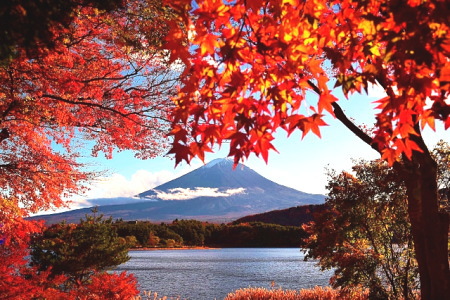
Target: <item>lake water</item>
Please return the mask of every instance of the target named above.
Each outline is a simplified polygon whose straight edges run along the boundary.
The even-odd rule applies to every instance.
[[[304,254],[297,248],[225,248],[223,249],[191,250],[170,250],[130,251],[131,258],[128,262],[117,267],[116,271],[126,271],[134,274],[139,283],[141,291],[148,291],[157,292],[159,296],[178,297],[191,300],[206,300],[223,299],[227,294],[240,288],[253,287],[271,288],[273,284],[284,289],[296,289],[309,288],[319,285],[324,286],[328,285],[328,279],[332,276],[332,271],[321,272],[314,261],[303,261]]]

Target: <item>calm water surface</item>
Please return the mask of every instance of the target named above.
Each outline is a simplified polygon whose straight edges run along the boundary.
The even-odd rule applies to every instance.
[[[328,285],[328,280],[333,271],[321,272],[314,261],[303,261],[304,254],[297,248],[229,248],[225,249],[190,250],[165,250],[143,251],[130,251],[131,258],[128,262],[117,267],[116,271],[126,271],[134,274],[139,282],[140,290],[157,292],[159,296],[179,297],[183,299],[196,300],[206,300],[223,299],[227,294],[240,288],[253,287],[270,288],[273,281],[276,287],[281,287],[285,289],[294,289],[309,288],[318,285]]]

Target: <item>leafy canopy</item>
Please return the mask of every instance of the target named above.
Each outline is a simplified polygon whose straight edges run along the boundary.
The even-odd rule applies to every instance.
[[[7,199],[27,212],[35,212],[63,205],[63,197],[80,191],[94,174],[87,172],[79,162],[81,149],[92,150],[93,156],[103,152],[110,159],[114,150],[134,150],[139,158],[148,158],[160,154],[166,146],[165,136],[168,131],[167,112],[171,105],[170,97],[174,92],[174,86],[177,81],[178,71],[168,63],[165,52],[161,50],[161,43],[167,32],[166,20],[173,18],[173,12],[156,1],[126,1],[123,8],[107,12],[90,7],[75,6],[73,14],[77,15],[65,26],[52,26],[53,46],[52,50],[30,58],[25,48],[19,48],[11,61],[0,65],[0,206],[6,205],[3,199]]]
[[[379,84],[387,94],[377,101],[376,123],[373,137],[369,137],[355,126],[349,125],[350,129],[383,155],[392,164],[402,153],[411,158],[412,150],[420,150],[419,145],[411,138],[427,125],[434,129],[436,121],[442,121],[447,129],[450,125],[448,96],[450,89],[450,29],[448,22],[449,8],[445,1],[388,1],[368,0],[362,1],[344,0],[334,1],[264,0],[244,1],[199,0],[191,11],[190,0],[173,1],[172,6],[184,17],[180,18],[181,27],[171,29],[168,39],[180,40],[186,28],[190,47],[173,47],[172,59],[180,58],[186,66],[182,87],[179,91],[173,116],[172,134],[174,138],[172,149],[177,163],[184,160],[189,162],[195,155],[201,158],[215,146],[229,141],[230,153],[237,162],[253,153],[267,160],[269,151],[274,149],[272,142],[274,132],[281,128],[289,134],[298,129],[305,135],[311,132],[320,136],[320,127],[326,125],[322,117],[328,113],[348,123],[338,104],[338,100],[332,93],[331,85],[341,88],[346,95],[367,90],[370,84]],[[306,99],[309,91],[317,94],[316,100]]]
[[[9,1],[3,1],[0,5],[0,26],[2,30],[0,33],[0,62],[6,62],[14,58],[18,51],[25,50],[29,57],[35,57],[53,49],[56,37],[54,28],[63,28],[70,24],[73,20],[80,5],[88,6],[104,10],[111,10],[117,8],[122,5],[124,1],[120,0],[14,0]]]
[[[82,276],[82,267],[91,266],[90,280],[70,290],[66,289],[73,283],[73,278],[63,272],[55,257],[47,257],[46,266],[56,265],[52,270],[30,266],[28,261],[30,236],[42,232],[43,225],[23,219],[31,213],[65,205],[67,197],[82,191],[87,181],[95,175],[82,166],[78,160],[87,142],[95,156],[103,152],[109,158],[114,150],[134,150],[140,158],[148,158],[159,154],[166,147],[165,135],[168,130],[167,111],[171,105],[170,97],[179,72],[168,60],[166,51],[161,50],[162,42],[168,31],[167,21],[174,18],[173,11],[159,1],[121,0],[51,0],[23,1],[11,0],[0,4],[0,132],[0,261],[0,298],[15,299],[114,299],[127,299],[137,295],[136,282],[131,275],[107,273],[98,270],[121,262],[124,258],[122,240],[106,235],[100,230],[99,235],[106,239],[92,248],[106,255],[121,254],[117,257],[97,257],[96,267],[85,257],[77,268],[78,261],[71,260],[72,276]],[[79,234],[80,230],[74,227],[57,227],[50,230],[76,244],[68,232]],[[65,243],[55,242],[55,252],[64,249],[63,258],[75,255]],[[41,251],[43,265],[45,254],[50,256],[51,252]],[[102,244],[113,246],[109,249],[98,249]],[[86,242],[86,231],[79,238]],[[78,244],[78,249],[87,250]]]

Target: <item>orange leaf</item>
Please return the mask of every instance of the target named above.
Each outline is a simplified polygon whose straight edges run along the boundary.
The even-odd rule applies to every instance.
[[[321,94],[319,99],[318,106],[318,112],[321,113],[322,113],[323,110],[325,110],[334,115],[334,109],[333,111],[332,103],[338,101],[338,99],[333,95],[328,92],[326,92]]]
[[[433,112],[429,110],[427,110],[422,114],[421,121],[421,128],[424,129],[427,124],[434,132],[435,130],[435,119],[432,115]]]
[[[382,150],[382,154],[381,158],[382,160],[386,160],[391,167],[393,165],[396,160],[397,162],[398,155],[397,155],[395,150],[390,148],[386,148]]]
[[[308,66],[312,74],[319,74],[323,73],[323,70],[321,66],[323,60],[319,59],[314,59],[310,61]]]
[[[327,124],[321,119],[322,115],[317,114],[313,114],[315,115],[305,118],[307,119],[302,120],[303,129],[302,140],[304,137],[310,131],[311,131],[320,138],[321,138],[320,127],[318,126],[327,126]]]
[[[213,54],[217,48],[220,48],[219,37],[214,34],[210,33],[203,36],[202,37],[200,41],[198,42],[200,46],[200,53],[203,57],[204,56],[208,54]]]

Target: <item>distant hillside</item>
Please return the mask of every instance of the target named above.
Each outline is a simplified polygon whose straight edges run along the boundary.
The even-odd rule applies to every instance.
[[[226,223],[244,216],[301,205],[324,203],[324,195],[312,194],[305,193],[282,185],[269,180],[251,169],[241,164],[233,170],[233,161],[226,159],[217,159],[187,174],[152,189],[142,192],[127,203],[125,198],[121,200],[126,203],[112,205],[116,200],[112,199],[108,206],[108,199],[100,199],[102,204],[98,206],[98,212],[114,219],[133,220],[148,220],[154,222],[165,222],[177,219],[193,219],[203,221]],[[91,211],[90,207],[56,214],[34,217],[36,219],[43,219],[50,223],[55,223],[64,220],[68,222],[77,222]]]
[[[259,222],[282,225],[285,226],[299,226],[305,223],[309,222],[313,220],[313,213],[322,211],[327,208],[325,204],[319,204],[317,205],[306,205],[294,207],[289,208],[280,210],[276,210],[258,214],[246,216],[238,219],[231,223],[236,224],[254,222]]]

